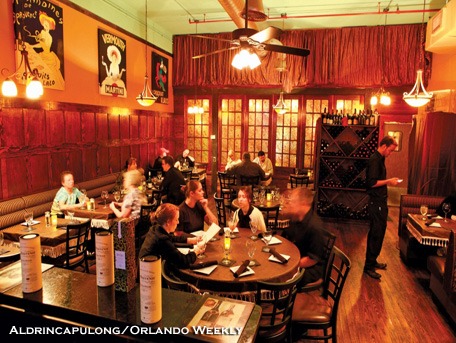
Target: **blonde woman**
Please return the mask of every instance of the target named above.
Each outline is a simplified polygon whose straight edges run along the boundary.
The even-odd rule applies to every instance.
[[[122,202],[113,202],[110,204],[110,208],[118,218],[130,218],[135,219],[139,218],[142,204],[147,204],[147,198],[138,188],[142,181],[142,175],[140,171],[136,170],[131,170],[124,173],[124,181],[123,185],[127,192]]]

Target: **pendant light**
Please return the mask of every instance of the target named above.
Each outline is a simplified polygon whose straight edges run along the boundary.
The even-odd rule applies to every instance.
[[[278,69],[279,71],[279,80],[282,88],[281,89],[278,101],[277,102],[273,107],[277,114],[281,114],[282,115],[288,112],[290,110],[289,109],[284,100],[283,95],[283,74],[286,70],[286,68],[284,64],[284,56],[280,53],[279,57],[281,61],[280,66]],[[286,14],[282,14],[282,30],[284,30],[284,19],[286,16]]]
[[[384,65],[384,55],[383,55],[386,50],[386,39],[387,31],[386,33],[387,19],[387,15],[389,11],[389,5],[382,10],[385,14],[385,23],[383,29],[383,51],[381,51],[381,66],[382,70],[381,81],[381,88],[377,92],[373,94],[370,100],[370,104],[375,107],[379,103],[385,106],[389,106],[391,103],[391,98],[389,92],[386,92],[383,87],[385,70]]]
[[[147,7],[147,1],[149,0],[145,0],[145,27],[146,31],[145,36],[146,43],[145,44],[145,75],[143,91],[136,97],[137,102],[142,106],[146,106],[145,107],[153,105],[157,99],[158,98],[154,95],[152,93],[148,83],[148,77],[147,70],[148,64],[147,59],[148,53],[147,49],[148,37],[148,31],[147,18],[148,14]]]
[[[197,83],[198,71],[196,66],[197,60],[193,58],[193,62],[195,63],[194,67],[195,75],[194,79],[195,85],[195,95],[193,103],[193,105],[188,107],[187,112],[189,114],[203,114],[204,112],[204,108],[200,106],[199,105],[197,98],[197,89],[198,85]],[[195,19],[196,29],[196,36],[198,33],[197,26],[199,21]]]
[[[423,70],[419,69],[417,72],[417,77],[414,85],[412,89],[409,93],[404,92],[403,97],[404,101],[409,105],[413,107],[418,107],[426,105],[430,100],[434,94],[431,92],[427,92],[424,87],[422,77]],[[423,11],[421,28],[420,39],[420,49],[424,44],[424,17],[426,1],[424,0],[423,7]],[[424,50],[421,52],[420,50],[420,65],[424,65],[423,60]]]

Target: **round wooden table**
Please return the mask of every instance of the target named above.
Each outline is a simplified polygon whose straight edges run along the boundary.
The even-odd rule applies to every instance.
[[[272,254],[261,251],[265,244],[261,239],[255,241],[257,248],[253,259],[257,261],[259,265],[251,267],[254,272],[254,274],[238,278],[235,278],[233,273],[229,268],[235,266],[240,266],[245,260],[249,258],[247,254],[246,241],[251,239],[252,233],[250,229],[240,228],[236,238],[231,239],[231,251],[229,258],[236,262],[229,267],[218,264],[215,270],[209,275],[202,274],[189,269],[182,269],[178,271],[180,277],[203,290],[226,292],[239,292],[255,290],[257,281],[283,282],[291,278],[298,270],[300,255],[299,251],[293,243],[280,236],[275,236],[283,242],[279,244],[271,245],[278,253],[289,255],[290,257],[287,263],[283,264],[267,260]],[[207,256],[195,262],[202,262],[214,260],[219,262],[224,258],[223,240],[223,236],[214,236],[221,239],[207,243],[205,254]]]

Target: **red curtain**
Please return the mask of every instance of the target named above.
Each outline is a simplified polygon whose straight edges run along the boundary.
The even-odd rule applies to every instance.
[[[414,124],[411,135],[409,151],[409,188],[408,193],[415,194],[446,196],[456,192],[456,141],[454,137],[456,130],[456,113],[433,112],[424,114],[414,117]]]
[[[310,55],[305,58],[287,54],[285,59],[287,71],[284,75],[284,87],[287,92],[296,87],[328,88],[341,87],[385,87],[413,85],[415,81],[417,68],[425,68],[424,77],[426,81],[430,67],[430,54],[424,57],[424,45],[420,42],[421,24],[408,25],[364,27],[285,31],[280,38],[283,45],[310,49]],[[276,69],[280,55],[276,53],[265,53],[261,66],[253,70],[240,71],[230,66],[231,61],[238,49],[227,50],[198,59],[192,59],[193,56],[208,53],[230,47],[231,33],[203,35],[211,39],[206,39],[188,35],[174,36],[174,78],[173,83],[174,87],[199,85],[207,87],[246,86],[267,87],[280,85],[279,73]]]

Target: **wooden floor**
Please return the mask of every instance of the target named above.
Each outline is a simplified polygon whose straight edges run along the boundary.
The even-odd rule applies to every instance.
[[[433,300],[429,286],[429,274],[425,268],[405,266],[399,255],[397,230],[399,207],[390,207],[387,231],[379,261],[388,263],[387,271],[378,271],[383,275],[380,281],[371,278],[363,274],[363,270],[366,242],[367,226],[363,225],[332,222],[326,222],[327,228],[337,235],[336,245],[349,256],[352,263],[352,267],[343,291],[338,316],[338,343],[361,342],[396,343],[423,342],[456,342],[456,332],[452,330],[452,323]]]

